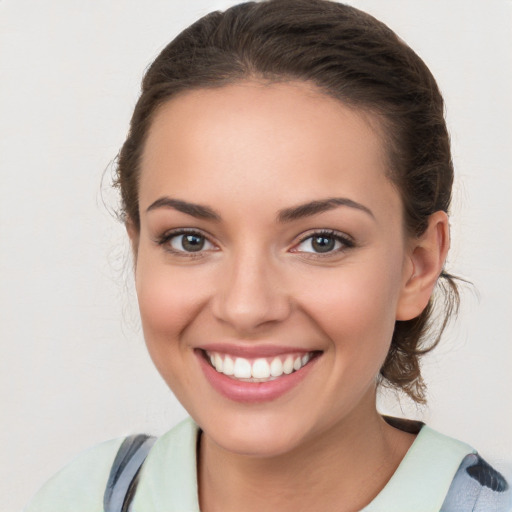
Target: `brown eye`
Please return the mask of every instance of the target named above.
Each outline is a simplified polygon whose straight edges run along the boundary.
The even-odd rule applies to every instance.
[[[305,239],[298,245],[296,250],[299,252],[312,253],[327,253],[340,250],[344,247],[344,244],[333,235],[326,235],[320,234],[311,236]]]
[[[205,238],[197,235],[183,235],[181,242],[183,249],[190,252],[195,252],[200,250],[204,247],[205,243]]]
[[[335,247],[336,241],[333,237],[323,236],[316,236],[311,239],[311,245],[315,252],[323,253],[332,251]]]
[[[308,236],[302,239],[300,243],[292,249],[292,252],[308,253],[312,255],[317,254],[326,254],[331,253],[335,254],[354,247],[354,243],[352,239],[342,233],[327,231],[319,231]]]
[[[190,253],[199,252],[205,249],[213,249],[213,244],[206,239],[206,237],[198,233],[182,233],[180,234],[176,234],[169,238],[168,242],[172,250],[177,251],[175,252]]]

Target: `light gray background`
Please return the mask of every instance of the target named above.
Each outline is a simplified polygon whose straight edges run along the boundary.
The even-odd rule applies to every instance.
[[[162,433],[185,415],[154,369],[146,353],[138,324],[125,232],[103,205],[100,179],[123,141],[144,68],[177,32],[211,9],[227,7],[236,2],[159,0],[144,1],[4,0],[0,2],[0,341],[0,426],[0,508],[6,512],[18,510],[50,475],[82,450],[103,440],[139,431]],[[424,368],[429,386],[429,408],[418,409],[389,395],[383,398],[383,411],[425,420],[433,427],[473,444],[486,457],[501,465],[512,460],[511,364],[512,360],[512,206],[512,95],[512,3],[508,0],[473,1],[465,0],[352,0],[352,4],[370,12],[396,30],[428,63],[444,92],[457,176],[452,224],[453,246],[448,269],[472,280],[479,293],[464,292],[461,316]],[[103,198],[113,208],[117,200],[108,190],[108,173]]]

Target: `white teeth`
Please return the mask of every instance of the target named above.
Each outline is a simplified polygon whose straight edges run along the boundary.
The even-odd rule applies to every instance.
[[[218,372],[222,372],[223,370],[223,361],[220,355],[219,354],[215,354],[214,359],[214,365]]]
[[[232,358],[228,356],[226,356],[223,363],[223,373],[230,376],[234,374],[234,362]]]
[[[292,356],[288,356],[285,360],[283,366],[283,370],[285,374],[291,374],[293,371],[293,358]]]
[[[269,380],[280,377],[284,374],[287,375],[299,370],[307,364],[311,359],[311,353],[300,355],[288,355],[277,356],[273,358],[259,358],[254,360],[250,360],[240,357],[235,358],[221,353],[207,353],[206,354],[212,365],[218,372],[239,379],[252,379],[259,382]]]
[[[234,376],[237,378],[251,378],[251,365],[249,361],[245,359],[241,358],[236,358],[234,366]],[[219,371],[217,367],[215,368]]]
[[[283,364],[280,359],[277,357],[272,360],[272,361],[270,365],[270,375],[274,377],[278,377],[282,375],[284,370],[283,369]]]
[[[251,373],[253,378],[261,379],[270,377],[270,366],[266,360],[267,359],[258,359],[253,363]]]

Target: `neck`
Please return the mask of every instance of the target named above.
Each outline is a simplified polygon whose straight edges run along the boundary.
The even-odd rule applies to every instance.
[[[366,412],[360,408],[338,424],[291,451],[283,454],[271,457],[250,457],[226,451],[203,433],[199,454],[199,490],[202,512],[216,512],[276,510],[282,512],[306,510],[335,511],[339,512],[359,510],[368,504],[386,484],[398,466],[414,439],[413,435],[402,432],[388,425],[376,411],[374,397],[373,404]]]

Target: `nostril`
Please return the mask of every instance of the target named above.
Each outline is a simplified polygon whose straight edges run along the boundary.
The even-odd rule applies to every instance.
[[[227,296],[216,296],[213,301],[212,311],[215,317],[219,320],[230,325],[238,331],[244,332],[253,330],[267,324],[282,321],[289,316],[290,308],[285,298],[270,294],[244,294],[240,289]]]

